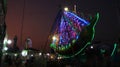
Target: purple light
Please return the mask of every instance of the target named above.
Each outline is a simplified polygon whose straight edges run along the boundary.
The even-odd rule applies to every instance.
[[[73,40],[77,40],[79,37],[80,33],[85,26],[89,25],[89,22],[88,22],[83,19],[79,17],[73,13],[66,11],[68,12],[64,12],[64,13],[61,17],[60,22],[55,31],[54,32],[55,34],[53,35],[58,35],[59,36],[57,41],[56,41],[55,37],[53,41],[56,46],[59,45],[58,49],[60,46],[60,45],[65,46],[72,42]]]

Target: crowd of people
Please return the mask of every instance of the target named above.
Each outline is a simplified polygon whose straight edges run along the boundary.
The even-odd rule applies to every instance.
[[[120,66],[119,62],[120,64],[120,57],[119,59],[120,55],[120,52],[118,52],[112,57],[109,55],[104,55],[106,54],[101,55],[97,55],[93,53],[90,54],[80,55],[76,57],[72,58],[55,59],[53,60],[49,58],[47,58],[47,57],[43,55],[39,56],[31,55],[24,57],[20,55],[16,55],[8,54],[3,55],[2,66],[3,67],[89,67],[87,66],[92,67],[118,67]]]

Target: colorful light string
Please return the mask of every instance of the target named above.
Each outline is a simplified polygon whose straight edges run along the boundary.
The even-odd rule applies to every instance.
[[[99,13],[96,14],[95,17],[90,20],[89,21],[89,22],[78,16],[72,12],[68,11],[64,11],[61,13],[62,12],[58,13],[61,14],[57,16],[57,21],[54,23],[57,23],[53,25],[55,25],[52,32],[52,38],[50,46],[52,48],[57,52],[58,52],[59,56],[61,56],[65,58],[68,58],[73,57],[83,52],[88,45],[90,44],[93,39],[95,34],[95,30],[94,28],[96,24],[98,21],[99,17]]]
[[[73,13],[72,12],[64,11],[59,24],[58,29],[57,27],[53,35],[54,38],[51,44],[51,47],[57,50],[61,50],[62,51],[68,49],[71,45],[71,43],[75,43],[75,42],[79,37],[80,33],[84,27],[85,27],[90,24],[89,22],[79,17]]]

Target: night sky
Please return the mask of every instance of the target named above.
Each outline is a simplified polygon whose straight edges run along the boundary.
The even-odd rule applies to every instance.
[[[41,50],[44,46],[47,50],[49,45],[44,44],[46,43],[48,38],[49,32],[54,21],[57,13],[59,9],[58,7],[61,3],[62,6],[67,6],[72,9],[73,9],[73,5],[76,4],[77,6],[77,11],[80,13],[93,14],[97,12],[101,13],[100,14],[100,19],[96,26],[96,33],[94,41],[95,40],[105,41],[109,41],[113,42],[117,39],[120,34],[120,2],[117,2],[120,0],[91,0],[93,1],[89,0],[25,0],[25,7],[24,6],[24,0],[8,0],[7,15],[6,19],[7,29],[8,37],[9,39],[13,39],[16,34],[18,37],[18,46],[21,48],[23,48],[25,44],[25,39],[30,36],[33,42],[33,48],[39,49]],[[21,41],[21,29],[23,29],[22,32],[22,44]],[[26,8],[24,10],[24,20],[23,17],[23,8]],[[23,26],[22,28],[22,24],[23,22]]]

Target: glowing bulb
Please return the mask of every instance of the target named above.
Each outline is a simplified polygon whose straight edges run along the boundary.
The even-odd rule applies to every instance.
[[[65,6],[64,11],[69,11],[68,7],[66,7]]]
[[[50,56],[50,54],[48,53],[45,55]]]
[[[14,54],[14,56],[17,56],[17,54]]]
[[[23,55],[21,56],[27,56],[28,53],[27,50],[23,50],[21,54]]]
[[[10,44],[12,43],[12,40],[8,40],[7,43]]]
[[[58,60],[62,59],[62,57],[57,57]]]
[[[40,57],[42,54],[43,53],[39,53]]]
[[[93,49],[93,46],[89,47],[92,49]]]
[[[33,57],[33,54],[30,56]]]
[[[54,36],[52,38],[54,42],[57,38],[55,37],[57,36]]]
[[[51,56],[49,57],[52,59],[55,57]]]

